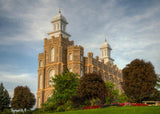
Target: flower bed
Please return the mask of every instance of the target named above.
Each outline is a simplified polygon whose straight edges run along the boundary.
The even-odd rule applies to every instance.
[[[137,103],[131,103],[127,102],[125,103],[120,103],[120,106],[149,106],[147,104]]]
[[[102,106],[100,105],[96,105],[92,106],[86,106],[81,109],[93,109],[100,108]]]
[[[101,108],[99,107],[103,108],[111,106],[149,106],[146,104],[138,103],[134,103],[127,102],[123,103],[113,103],[110,105],[99,105],[89,106],[85,106],[82,108],[83,110],[88,109],[92,109]]]
[[[149,106],[147,104],[137,103],[132,103],[132,106]]]

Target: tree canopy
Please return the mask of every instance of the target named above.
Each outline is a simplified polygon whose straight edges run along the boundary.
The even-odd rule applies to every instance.
[[[78,74],[74,74],[73,72],[69,72],[68,68],[67,70],[66,68],[65,70],[62,74],[56,75],[55,76],[52,80],[53,86],[56,88],[53,91],[53,95],[49,98],[45,104],[43,104],[45,110],[59,110],[59,107],[63,106],[61,107],[65,108],[63,107],[72,97],[72,96],[76,95],[76,92],[79,81],[79,77]],[[61,109],[64,110],[66,109]]]
[[[1,83],[0,86],[0,110],[2,113],[4,109],[9,108],[10,100],[10,98],[7,90],[4,88],[3,83]]]
[[[123,78],[124,80],[123,84],[123,88],[125,92],[126,95],[134,102],[141,102],[141,99],[148,96],[149,95],[153,93],[155,85],[157,80],[153,65],[149,62],[145,62],[144,60],[135,59],[122,70],[123,74]]]
[[[11,102],[11,104],[12,108],[17,110],[22,109],[23,109],[24,112],[25,108],[27,110],[31,108],[35,105],[35,100],[36,102],[34,94],[30,92],[30,90],[26,85],[25,87],[21,86],[17,86],[14,90],[14,96]]]
[[[100,75],[96,73],[92,73],[88,74],[85,74],[85,75],[81,77],[79,85],[77,89],[77,95],[78,95],[83,98],[90,100],[94,98],[97,99],[95,98],[99,98],[103,104],[104,102],[105,104],[106,99],[105,101],[105,97],[107,96],[107,88],[106,88],[104,80],[102,79],[101,75]]]

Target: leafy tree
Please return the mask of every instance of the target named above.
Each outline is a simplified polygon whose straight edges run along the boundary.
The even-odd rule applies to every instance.
[[[69,70],[67,69],[61,74],[57,75],[56,74],[54,79],[53,77],[51,82],[53,82],[55,89],[53,91],[53,95],[49,98],[45,104],[43,104],[45,110],[53,110],[62,111],[67,110],[66,107],[67,106],[69,105],[67,104],[72,97],[72,96],[76,95],[76,92],[79,81],[79,77],[78,75],[73,73],[74,72],[69,72]]]
[[[160,101],[160,91],[159,91],[156,89],[155,88],[152,94],[151,94],[147,97],[143,98],[144,101]]]
[[[9,108],[10,100],[10,98],[7,90],[5,89],[4,88],[3,83],[1,83],[0,88],[0,111],[3,112],[3,110]]]
[[[108,91],[107,90],[106,104],[110,104],[114,102],[118,102],[122,103],[123,102],[127,102],[129,99],[128,98],[124,93],[120,94],[119,95],[119,91],[116,87],[115,89],[115,84],[114,83],[110,81],[106,81],[105,83]]]
[[[126,95],[134,102],[141,102],[141,99],[148,96],[148,95],[152,94],[157,80],[153,65],[149,62],[144,62],[144,60],[135,59],[122,70],[123,74],[123,78],[124,80],[123,84],[123,88],[125,92]]]
[[[36,102],[34,94],[30,92],[30,90],[26,85],[25,87],[21,86],[17,86],[14,90],[14,96],[11,102],[11,106],[13,109],[20,110],[18,109],[23,109],[23,113],[25,110],[25,109],[28,110],[31,108],[35,105],[35,100]]]
[[[105,84],[107,88],[107,95],[106,100],[107,102],[105,103],[110,104],[113,102],[114,102],[115,99],[117,99],[117,97],[119,93],[120,92],[116,89],[113,88],[115,88],[115,84],[114,83],[110,81],[106,81]]]
[[[95,98],[95,99],[98,98],[100,99],[102,103],[105,103],[105,98],[107,94],[107,89],[105,85],[105,83],[102,78],[101,75],[99,75],[95,73],[89,73],[91,74],[86,74],[82,77],[81,77],[79,85],[77,89],[77,95],[81,97],[86,99],[87,100],[91,100]]]

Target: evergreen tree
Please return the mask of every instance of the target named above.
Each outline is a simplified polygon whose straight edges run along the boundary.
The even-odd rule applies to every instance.
[[[4,109],[9,108],[10,100],[10,98],[7,90],[5,88],[4,90],[3,83],[1,83],[0,88],[0,110],[2,113]]]
[[[134,60],[124,68],[122,72],[123,72],[123,78],[124,80],[123,84],[123,88],[125,92],[126,95],[134,102],[141,102],[141,99],[148,96],[154,92],[154,88],[156,84],[157,78],[154,69],[153,65],[149,62],[144,62],[144,60],[134,59],[136,60]]]
[[[22,109],[23,109],[23,112],[26,110],[24,109],[28,110],[34,106],[35,104],[35,100],[36,102],[34,94],[30,92],[30,90],[26,85],[25,87],[21,86],[17,86],[14,90],[14,96],[11,102],[11,104],[12,108],[17,110]]]

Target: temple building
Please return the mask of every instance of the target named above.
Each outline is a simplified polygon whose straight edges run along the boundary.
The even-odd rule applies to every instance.
[[[116,86],[119,90],[121,94],[123,90],[122,91],[121,82],[123,81],[122,72],[114,63],[114,59],[111,58],[111,47],[106,41],[101,45],[100,49],[101,53],[100,59],[97,55],[94,59],[92,52],[88,52],[88,56],[86,58],[84,55],[84,49],[82,46],[78,45],[74,45],[74,41],[73,40],[69,41],[70,34],[66,32],[66,28],[68,23],[65,17],[59,11],[59,14],[55,16],[51,22],[53,24],[53,28],[52,32],[48,33],[50,39],[44,38],[44,48],[43,53],[40,53],[38,59],[39,63],[38,72],[38,81],[37,102],[37,108],[40,108],[42,103],[46,102],[48,98],[52,95],[52,91],[54,88],[50,82],[51,78],[55,76],[55,74],[61,74],[64,70],[67,67],[71,72],[76,73],[81,77],[86,73],[99,72],[102,76],[105,82],[106,81],[112,81]]]

